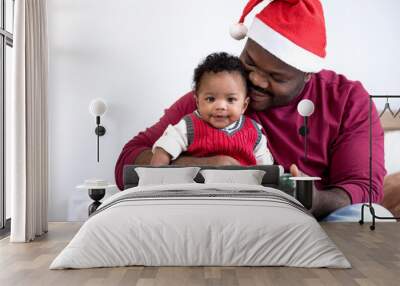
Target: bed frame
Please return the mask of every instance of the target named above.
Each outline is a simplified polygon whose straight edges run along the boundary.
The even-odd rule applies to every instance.
[[[199,166],[202,170],[207,169],[232,170],[247,170],[251,169],[262,170],[267,171],[263,178],[262,183],[263,186],[279,189],[279,185],[280,177],[283,173],[283,169],[282,166],[274,165],[259,165],[255,166]],[[135,170],[136,167],[147,167],[152,168],[151,166],[135,165],[125,165],[123,172],[123,181],[124,189],[135,187],[138,185],[139,178]],[[199,183],[204,183],[204,179],[200,173],[198,173],[194,180]],[[174,168],[189,167],[187,166],[182,166],[168,165],[166,166],[161,166],[164,168]]]

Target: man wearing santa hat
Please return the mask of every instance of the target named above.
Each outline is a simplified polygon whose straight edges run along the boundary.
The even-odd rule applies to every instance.
[[[241,58],[249,73],[250,94],[251,102],[247,114],[263,126],[268,138],[268,146],[276,162],[294,175],[298,175],[301,171],[308,175],[322,178],[315,186],[312,212],[316,217],[321,218],[342,207],[352,204],[369,201],[369,95],[360,82],[349,80],[343,76],[327,70],[322,70],[326,52],[326,37],[324,16],[321,4],[318,0],[273,0],[259,13],[255,17],[249,30],[243,25],[245,18],[261,0],[249,0],[238,23],[231,27],[231,35],[238,40],[248,36]],[[185,115],[193,112],[196,107],[193,92],[189,92],[168,108],[159,122],[133,138],[124,147],[117,162],[115,172],[117,185],[122,189],[122,169],[125,164],[146,164],[150,162],[152,145],[158,139],[169,124],[175,125]],[[373,158],[372,165],[372,202],[380,202],[383,195],[383,178],[386,172],[384,167],[383,132],[375,106],[372,107],[372,117]],[[302,99],[308,99],[314,103],[315,109],[309,119],[308,148],[307,160],[304,160],[304,136],[299,136],[299,129],[303,124],[303,118],[297,113],[297,106]],[[221,156],[202,158],[182,156],[176,160],[175,164],[206,165],[237,164],[232,158]]]

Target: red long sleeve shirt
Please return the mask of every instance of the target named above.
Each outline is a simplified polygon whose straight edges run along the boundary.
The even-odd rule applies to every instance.
[[[369,95],[359,82],[347,80],[344,76],[325,70],[313,75],[300,94],[287,106],[271,108],[266,111],[255,112],[249,107],[246,114],[262,125],[266,133],[269,148],[276,163],[281,165],[287,170],[293,162],[305,173],[311,176],[318,176],[323,179],[317,184],[317,188],[321,190],[336,187],[343,189],[351,196],[352,203],[367,202],[369,195]],[[122,176],[123,166],[127,164],[133,164],[137,156],[143,151],[151,148],[169,124],[175,124],[184,116],[194,111],[196,107],[192,92],[189,92],[168,108],[158,122],[133,138],[125,145],[116,163],[115,172],[116,182],[119,188],[123,188]],[[372,166],[372,202],[380,202],[383,195],[383,178],[386,173],[384,165],[384,133],[374,104],[372,110],[372,151],[373,155]],[[304,137],[299,135],[299,128],[303,125],[304,121],[297,111],[297,104],[303,99],[310,99],[315,104],[315,110],[308,120],[309,124],[307,162],[304,161]]]

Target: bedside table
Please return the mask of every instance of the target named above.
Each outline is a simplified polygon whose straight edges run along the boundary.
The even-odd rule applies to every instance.
[[[106,181],[102,180],[85,180],[85,184],[76,186],[77,189],[87,189],[89,197],[94,201],[93,203],[89,205],[88,210],[88,215],[90,216],[101,204],[100,200],[104,197],[107,189],[110,188],[114,188],[117,186],[113,184],[108,184]]]

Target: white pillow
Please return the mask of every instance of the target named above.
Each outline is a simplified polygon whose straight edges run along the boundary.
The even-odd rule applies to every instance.
[[[233,183],[238,184],[257,185],[261,185],[263,177],[266,172],[262,170],[228,170],[210,169],[200,170],[201,175],[204,177],[205,183]]]
[[[138,167],[134,169],[138,175],[139,179],[138,186],[156,185],[175,184],[195,183],[194,179],[201,168],[197,167],[193,167],[171,168],[154,168]]]

